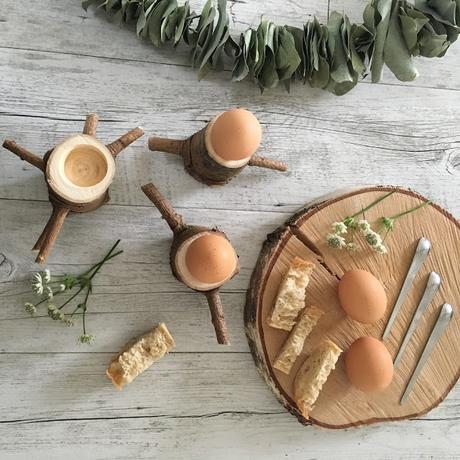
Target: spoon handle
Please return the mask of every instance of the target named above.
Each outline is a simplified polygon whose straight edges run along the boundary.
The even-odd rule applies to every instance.
[[[423,315],[427,309],[431,302],[434,296],[438,290],[441,284],[441,279],[439,275],[435,272],[431,272],[428,279],[424,293],[416,310],[409,326],[407,330],[398,352],[394,361],[394,365],[397,366],[401,359],[405,349],[413,334],[420,319]]]
[[[410,266],[396,303],[393,309],[383,334],[382,339],[384,340],[388,337],[394,322],[401,308],[417,274],[426,258],[427,257],[431,247],[430,241],[426,238],[422,237],[419,241]]]
[[[427,341],[423,351],[401,398],[400,402],[401,406],[407,399],[414,386],[419,375],[438,340],[448,325],[453,315],[453,309],[451,305],[447,303],[445,303],[440,310],[440,312],[437,320]]]

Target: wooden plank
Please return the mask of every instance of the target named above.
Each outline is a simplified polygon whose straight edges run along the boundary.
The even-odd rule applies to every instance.
[[[72,215],[65,224],[48,261],[48,266],[55,273],[78,273],[99,260],[117,237],[122,239],[120,246],[125,252],[102,270],[95,280],[94,294],[90,304],[92,331],[99,337],[98,342],[104,351],[115,351],[132,336],[141,332],[150,324],[162,320],[168,324],[178,343],[178,350],[196,351],[212,349],[222,351],[247,351],[242,322],[245,289],[261,243],[265,235],[284,220],[284,213],[255,213],[223,211],[210,215],[208,211],[188,210],[183,213],[190,222],[214,225],[226,230],[240,254],[241,273],[225,286],[222,297],[233,344],[231,348],[220,347],[216,344],[209,318],[209,311],[205,297],[190,290],[176,281],[170,273],[169,258],[170,231],[154,207],[147,203],[139,207],[108,206],[86,215]],[[38,347],[43,351],[78,350],[75,340],[79,333],[80,325],[71,330],[56,324],[48,318],[27,319],[22,304],[33,299],[30,284],[31,273],[38,269],[30,249],[50,211],[50,204],[21,201],[0,200],[0,235],[9,235],[7,240],[1,239],[0,251],[3,255],[0,290],[0,301],[4,306],[0,317],[6,332],[0,338],[0,349],[12,351],[29,351]],[[16,340],[16,336],[25,338],[23,342]],[[42,309],[40,315],[47,315]],[[49,339],[42,342],[45,335]]]
[[[171,48],[156,49],[147,42],[138,39],[132,27],[120,27],[114,23],[101,11],[91,8],[86,12],[82,9],[80,1],[64,0],[57,3],[50,0],[44,0],[39,4],[31,4],[26,14],[14,0],[4,0],[1,16],[3,40],[0,42],[2,47],[59,52],[78,55],[90,55],[117,59],[164,63],[182,66],[189,65],[189,50],[181,45],[175,52],[171,52]],[[313,15],[324,21],[327,13],[327,3],[323,0],[310,0],[308,8],[304,8],[296,2],[286,2],[281,9],[278,0],[250,1],[229,0],[228,3],[231,21],[231,28],[236,38],[240,32],[251,26],[257,26],[262,16],[274,20],[280,24],[288,24],[300,26]],[[206,0],[192,0],[190,4],[192,9],[199,13]],[[44,29],[47,33],[43,34]]]
[[[125,252],[104,268],[95,284],[108,287],[110,292],[119,288],[119,293],[189,291],[170,276],[169,255],[171,232],[155,207],[145,197],[145,206],[105,206],[94,212],[83,215],[72,214],[65,223],[48,260],[49,267],[56,272],[81,270],[82,266],[97,262],[117,239],[123,240],[120,246]],[[266,235],[284,221],[286,214],[271,212],[239,212],[227,210],[212,212],[205,210],[179,208],[188,223],[200,225],[217,226],[226,232],[233,243],[240,257],[241,273],[226,285],[224,291],[244,291],[258,253],[259,247]],[[0,232],[2,236],[0,250],[8,260],[2,262],[11,269],[5,270],[0,281],[24,281],[29,279],[31,273],[39,268],[34,262],[30,249],[44,226],[51,211],[50,203],[12,200],[0,200]],[[0,292],[11,295],[24,291],[24,286],[1,284]],[[122,265],[125,269],[120,273]]]
[[[393,424],[383,427],[374,427],[367,430],[349,430],[329,432],[314,428],[306,430],[286,414],[255,414],[245,411],[223,414],[217,412],[199,417],[161,417],[107,420],[91,420],[9,424],[0,426],[2,458],[6,460],[33,458],[37,460],[59,459],[63,458],[101,460],[112,458],[121,460],[158,458],[165,459],[186,458],[192,460],[217,457],[225,460],[261,458],[274,460],[286,457],[296,460],[311,458],[326,460],[339,457],[344,460],[355,460],[404,458],[408,460],[455,459],[460,448],[456,420],[438,421],[434,423],[429,421]]]
[[[181,66],[187,66],[189,62],[189,53],[186,47],[180,47],[173,53],[170,48],[155,49],[145,42],[140,43],[133,30],[128,27],[120,27],[108,20],[104,14],[91,9],[85,14],[78,1],[67,0],[58,3],[47,0],[29,6],[26,17],[20,5],[13,0],[6,0],[1,17],[4,38],[0,46],[32,50],[50,51],[76,55],[89,55],[110,58],[142,61]],[[300,26],[315,14],[319,20],[325,22],[327,14],[327,2],[323,0],[315,0],[306,5],[296,2],[286,2],[280,10],[278,0],[262,1],[228,1],[232,22],[231,27],[235,36],[250,26],[257,26],[261,17],[273,20],[278,24],[286,24]],[[417,59],[417,65],[421,76],[414,82],[408,84],[402,83],[386,72],[383,82],[389,84],[460,89],[460,82],[457,77],[460,65],[460,47],[454,45],[443,59]],[[344,11],[353,21],[362,22],[362,13],[368,0],[330,0],[330,10]],[[195,0],[191,3],[196,12],[200,9],[205,0]],[[438,78],[431,78],[435,71]],[[123,46],[113,46],[116,42]]]
[[[111,358],[111,353],[39,353],[8,353],[0,354],[0,361],[3,372],[2,389],[0,396],[0,415],[1,424],[15,419],[24,421],[93,418],[185,416],[196,417],[215,412],[237,412],[243,410],[250,412],[279,413],[281,409],[264,385],[254,366],[249,353],[206,353],[171,353],[155,364],[120,392],[112,384],[105,374],[106,369]],[[449,417],[452,407],[458,403],[454,398],[438,417]]]
[[[145,198],[138,187],[153,178],[162,192],[172,200],[175,206],[261,210],[283,210],[291,212],[311,199],[339,187],[366,185],[370,182],[404,184],[433,198],[458,215],[460,209],[455,191],[460,191],[458,154],[455,119],[460,101],[460,92],[395,86],[386,88],[384,105],[380,86],[360,85],[354,94],[340,99],[305,88],[295,87],[289,95],[280,90],[268,97],[261,95],[246,83],[236,92],[222,88],[222,80],[215,76],[198,84],[185,69],[156,64],[110,61],[92,58],[0,49],[0,68],[4,76],[0,85],[0,97],[3,101],[3,117],[0,113],[0,130],[40,154],[65,136],[81,130],[84,112],[98,111],[102,120],[99,131],[101,139],[110,140],[137,124],[144,126],[147,134],[185,137],[202,127],[206,121],[225,107],[246,105],[249,97],[252,109],[260,118],[264,131],[261,153],[286,161],[291,169],[287,174],[250,168],[224,188],[210,189],[185,174],[179,157],[147,151],[145,136],[119,156],[117,177],[112,189],[112,204],[145,204]],[[2,149],[0,160],[0,197],[9,198],[46,199],[45,188],[38,173]],[[195,104],[204,94],[209,101],[202,105]]]
[[[46,313],[46,306],[40,310],[36,317],[32,318],[23,310],[20,300],[22,296],[9,297],[9,303],[6,298],[1,298],[1,303],[5,308],[0,321],[0,351],[17,352],[30,352],[36,350],[43,352],[77,352],[89,354],[102,351],[114,353],[119,351],[127,342],[161,321],[165,322],[173,335],[177,345],[174,351],[185,352],[202,352],[211,351],[220,353],[247,352],[248,348],[242,325],[244,298],[244,293],[222,293],[222,300],[230,337],[230,346],[224,346],[217,344],[208,306],[205,297],[192,292],[182,293],[173,291],[169,293],[152,293],[121,295],[117,294],[93,294],[90,299],[86,319],[87,331],[95,335],[95,342],[90,346],[80,345],[77,340],[82,331],[81,316],[74,316],[74,327],[68,327],[49,318]]]

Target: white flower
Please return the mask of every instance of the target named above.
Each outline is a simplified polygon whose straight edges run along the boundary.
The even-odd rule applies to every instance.
[[[346,247],[346,242],[344,238],[336,234],[328,234],[327,237],[327,243],[330,247],[334,248],[339,249]]]
[[[43,283],[41,275],[39,273],[35,273],[33,279],[32,288],[34,293],[38,295],[44,294],[43,293]]]
[[[358,247],[356,243],[352,242],[348,242],[346,246],[346,249],[351,252],[356,252],[358,249]]]
[[[94,341],[94,336],[90,334],[82,334],[79,338],[79,342],[89,344]]]
[[[371,247],[376,247],[382,244],[382,239],[380,235],[374,231],[373,230],[369,230],[365,235],[365,238],[369,245],[373,246]]]
[[[36,312],[37,310],[35,305],[31,303],[28,302],[24,304],[25,310],[33,316]]]
[[[343,222],[335,222],[331,225],[333,233],[339,235],[346,234],[347,232],[347,227],[345,223]]]
[[[384,254],[386,254],[388,251],[386,247],[382,244],[378,244],[380,245],[375,246],[374,249],[377,253]]]
[[[371,226],[367,220],[363,219],[360,219],[358,223],[358,227],[362,233],[366,234],[367,233],[371,230]]]
[[[43,279],[45,283],[49,283],[51,280],[51,276],[50,271],[49,269],[45,269],[43,273]]]
[[[47,296],[49,300],[53,299],[53,297],[54,297],[52,288],[50,286],[46,286],[45,288]]]
[[[60,284],[59,288],[61,292],[65,291],[66,287],[65,284]]]

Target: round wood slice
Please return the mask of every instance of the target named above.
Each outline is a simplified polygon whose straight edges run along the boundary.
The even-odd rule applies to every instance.
[[[389,191],[396,191],[365,214],[371,223],[383,216],[392,216],[427,201],[424,197],[412,191],[394,187],[373,187],[327,197],[311,204],[296,214],[283,226],[267,237],[251,279],[245,310],[245,325],[250,347],[258,369],[281,403],[305,425],[314,424],[329,428],[342,428],[389,420],[398,420],[420,416],[438,405],[446,396],[460,376],[460,315],[457,309],[460,305],[460,224],[447,212],[435,204],[431,204],[398,220],[385,242],[389,250],[388,254],[380,255],[360,244],[364,249],[356,253],[331,249],[324,241],[332,223],[356,212]],[[371,395],[363,393],[351,386],[345,374],[342,355],[323,388],[308,421],[300,414],[293,399],[292,384],[297,371],[308,354],[325,338],[332,340],[345,351],[357,337],[371,335],[380,339],[405,277],[418,241],[423,235],[432,242],[432,249],[417,277],[393,326],[389,339],[385,342],[393,358],[422,295],[430,270],[441,274],[442,285],[420,322],[395,373],[392,384],[383,392]],[[289,332],[268,327],[266,320],[272,309],[280,282],[294,256],[315,262],[316,266],[306,292],[306,304],[319,306],[325,313],[305,343],[303,350],[289,375],[285,375],[271,366]],[[348,318],[340,307],[337,296],[337,283],[344,272],[356,268],[366,269],[379,278],[383,284],[388,298],[388,308],[384,318],[371,325],[363,325]],[[430,333],[443,301],[454,305],[454,317],[425,366],[408,400],[403,406],[398,403]]]

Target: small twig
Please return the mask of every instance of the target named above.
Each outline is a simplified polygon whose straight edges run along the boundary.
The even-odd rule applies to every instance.
[[[284,172],[288,170],[288,166],[283,162],[262,157],[255,155],[253,155],[249,161],[248,165],[253,166],[260,167],[279,171]]]
[[[115,157],[130,144],[142,136],[144,133],[143,128],[138,127],[131,130],[117,139],[113,142],[107,145],[107,147],[111,153],[113,157]]]
[[[83,134],[86,134],[91,136],[95,136],[98,123],[98,118],[97,114],[92,113],[87,115],[85,123],[83,130]]]
[[[141,187],[143,191],[146,195],[152,202],[157,208],[160,212],[162,216],[168,224],[174,234],[180,233],[185,227],[185,224],[183,220],[182,216],[175,212],[171,204],[159,191],[154,185],[153,183],[148,183]]]
[[[48,227],[46,234],[43,238],[39,249],[39,253],[35,261],[41,264],[45,261],[51,250],[62,226],[66,217],[69,212],[69,209],[58,206],[54,206],[53,211],[47,224],[46,228]]]
[[[211,313],[212,321],[215,331],[217,340],[219,344],[229,345],[229,335],[227,327],[224,316],[224,313],[218,290],[213,290],[205,293]]]
[[[151,151],[159,151],[178,155],[183,156],[183,145],[184,141],[180,140],[171,139],[158,137],[150,137],[148,140],[148,146]]]
[[[50,217],[42,232],[34,245],[32,249],[33,251],[38,250],[40,250],[43,244],[43,243],[46,239],[49,231],[51,227],[52,221],[51,217]],[[54,210],[53,208],[53,212],[54,214]]]
[[[23,160],[38,168],[43,171],[45,171],[45,163],[42,158],[41,158],[18,144],[13,140],[9,139],[5,139],[3,143],[3,147],[7,149],[19,157]]]

